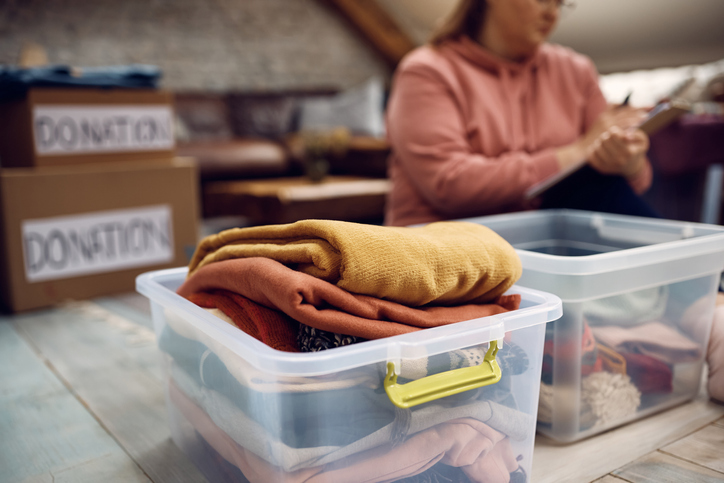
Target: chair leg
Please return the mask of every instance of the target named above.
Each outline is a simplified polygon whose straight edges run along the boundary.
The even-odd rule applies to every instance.
[[[722,200],[722,186],[724,182],[724,165],[720,164],[713,164],[708,167],[706,175],[706,179],[704,191],[701,219],[701,223],[718,224],[720,220]]]

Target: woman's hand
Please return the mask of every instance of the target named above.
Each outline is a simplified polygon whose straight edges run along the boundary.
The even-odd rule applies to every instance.
[[[583,143],[588,147],[592,146],[600,136],[612,128],[617,127],[625,130],[637,126],[646,116],[645,110],[628,106],[611,106],[602,113],[583,137]]]
[[[589,147],[587,158],[590,165],[598,171],[604,174],[612,174],[621,175],[627,178],[634,178],[646,164],[646,153],[649,147],[649,138],[642,130],[632,128],[622,129],[615,125],[602,133]]]
[[[557,158],[561,171],[569,166],[574,165],[588,158],[593,152],[597,152],[604,140],[602,136],[606,135],[606,140],[613,136],[609,131],[615,128],[621,131],[634,129],[646,116],[645,110],[624,106],[612,106],[603,112],[586,133],[573,144],[561,147],[557,151]],[[614,167],[618,164],[624,164],[634,172],[634,166],[628,166],[629,162],[612,161],[608,155],[604,157],[604,153],[610,151],[615,152],[619,150],[614,148],[619,141],[606,141],[606,151],[600,152],[600,163],[590,162],[595,169],[600,164],[599,171],[612,174],[623,174],[620,169]],[[618,134],[613,137],[618,140]]]

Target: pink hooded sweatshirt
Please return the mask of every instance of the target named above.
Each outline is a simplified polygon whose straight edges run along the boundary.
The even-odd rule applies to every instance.
[[[426,46],[418,48],[403,59],[395,75],[386,116],[388,139],[392,148],[387,171],[393,187],[387,201],[385,224],[397,226],[530,209],[522,200],[525,189],[559,171],[555,150],[575,141],[589,129],[606,107],[606,101],[599,87],[596,69],[588,58],[565,47],[543,44],[532,57],[521,63],[510,62],[496,56],[464,35],[457,40],[448,41],[437,47]],[[642,192],[651,184],[651,166],[647,163],[646,168],[630,182],[635,191]]]

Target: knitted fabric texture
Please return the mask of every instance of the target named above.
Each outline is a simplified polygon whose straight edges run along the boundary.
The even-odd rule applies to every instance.
[[[237,327],[249,335],[277,350],[289,352],[300,352],[297,342],[298,323],[282,312],[270,309],[248,299],[238,294],[224,290],[216,290],[208,292],[200,292],[189,295],[188,300],[204,308],[217,308],[230,318]]]
[[[598,357],[602,362],[602,370],[612,373],[625,375],[627,373],[626,358],[612,349],[601,344],[597,345],[598,353]]]
[[[559,364],[580,364],[581,374],[585,376],[603,369],[603,361],[599,355],[599,346],[593,336],[593,332],[588,324],[583,320],[583,331],[580,341],[573,337],[560,338],[563,340],[555,340],[555,323],[547,324],[542,365],[541,380],[547,384],[552,384],[554,365]]]
[[[363,338],[325,331],[308,326],[303,324],[299,324],[299,329],[297,335],[297,342],[301,352],[316,352],[353,344],[365,341]]]
[[[604,426],[621,421],[635,414],[641,402],[641,394],[633,384],[628,376],[603,372],[597,372],[583,379],[581,385],[581,395],[582,413],[589,409],[595,419],[593,426],[598,427]]]
[[[689,339],[675,328],[660,322],[649,322],[641,325],[626,328],[617,326],[601,326],[592,328],[595,339],[622,354],[628,352],[644,354],[658,359],[669,364],[696,362],[700,360],[702,355],[701,349],[697,343]]]
[[[582,378],[580,390],[581,409],[580,418],[581,431],[592,427],[601,427],[621,421],[635,414],[641,403],[641,394],[628,376],[624,375],[605,372],[597,372]],[[545,424],[553,423],[553,407],[555,403],[555,392],[568,389],[541,383],[538,413],[538,421]]]
[[[189,265],[189,276],[193,276],[200,268],[224,260],[253,257],[266,257],[333,284],[347,291],[393,301],[410,306],[479,303],[493,300],[513,285],[522,274],[521,261],[512,246],[489,228],[469,222],[440,222],[421,227],[389,227],[328,220],[303,220],[290,224],[230,229],[207,237],[198,246]]]
[[[220,289],[232,291],[268,308],[283,312],[298,322],[321,330],[369,339],[377,339],[508,312],[519,308],[521,298],[520,294],[508,294],[497,297],[493,303],[469,304],[442,307],[438,306],[411,307],[390,301],[364,295],[350,293],[332,284],[289,268],[269,258],[243,258],[216,262],[206,265],[198,270],[176,290],[179,295],[186,297],[194,293]]]
[[[584,304],[583,310],[586,319],[594,325],[615,325],[627,327],[649,321],[660,319],[666,310],[669,293],[668,285],[657,287],[649,288],[589,301]]]
[[[639,391],[643,394],[660,393],[671,393],[673,390],[673,372],[672,367],[665,363],[647,355],[632,353],[623,353],[626,361],[626,372]]]
[[[415,380],[442,372],[467,367],[479,366],[483,361],[488,349],[488,344],[483,344],[476,346],[450,351],[433,356],[414,359],[402,359],[399,377],[403,379]],[[503,373],[507,376],[519,375],[525,372],[529,366],[528,356],[522,348],[513,342],[505,342],[496,354],[496,359]]]

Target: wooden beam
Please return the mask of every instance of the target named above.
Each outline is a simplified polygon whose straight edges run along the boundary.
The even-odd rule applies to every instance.
[[[325,3],[330,4],[338,9],[360,32],[387,61],[393,67],[397,65],[404,55],[417,46],[408,35],[400,28],[387,11],[380,6],[375,0],[321,0]]]

